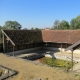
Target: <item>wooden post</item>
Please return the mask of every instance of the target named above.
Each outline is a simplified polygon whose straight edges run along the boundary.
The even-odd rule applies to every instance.
[[[47,41],[45,45],[47,46],[47,44],[48,46]]]
[[[62,52],[62,42],[61,44],[61,54]]]
[[[5,54],[5,42],[4,33],[3,35],[3,50]]]
[[[73,70],[73,49],[71,50],[72,52],[72,72]]]
[[[41,49],[43,54],[43,48],[44,46],[42,42],[41,45],[42,48]]]
[[[67,47],[67,42],[66,44],[66,49]]]
[[[7,41],[7,53],[8,51],[8,39]]]
[[[13,57],[14,55],[14,44],[13,46]]]
[[[8,51],[8,46],[9,38],[6,38],[7,44],[7,53]]]

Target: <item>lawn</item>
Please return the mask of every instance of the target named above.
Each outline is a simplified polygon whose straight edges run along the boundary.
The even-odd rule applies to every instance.
[[[41,59],[40,58],[40,62],[44,64],[46,64],[52,67],[58,67],[66,69],[70,69],[72,66],[72,62],[70,61],[62,60],[53,58],[49,58],[45,57]],[[75,64],[74,62],[73,64]]]

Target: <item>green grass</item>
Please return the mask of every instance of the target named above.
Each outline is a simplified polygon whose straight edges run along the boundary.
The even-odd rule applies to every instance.
[[[41,61],[43,62],[40,62],[48,65],[52,67],[57,67],[69,69],[72,67],[72,62],[70,61],[62,60],[53,58],[49,58],[45,57],[44,58],[43,57]],[[74,62],[73,64],[75,64]]]
[[[75,77],[79,76],[79,74],[75,74]]]

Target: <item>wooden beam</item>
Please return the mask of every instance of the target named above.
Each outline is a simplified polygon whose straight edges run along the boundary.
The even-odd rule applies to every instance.
[[[62,52],[62,42],[61,44],[61,54]]]
[[[73,49],[71,50],[72,52],[72,72],[73,70]]]
[[[13,42],[3,30],[1,30],[4,35],[9,39],[13,46],[14,45],[15,46],[14,42]]]
[[[66,47],[65,51],[73,49],[75,47],[80,44],[80,41],[77,42],[73,44],[67,48]]]

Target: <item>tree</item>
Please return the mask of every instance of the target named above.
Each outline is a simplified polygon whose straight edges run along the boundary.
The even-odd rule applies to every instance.
[[[80,29],[80,15],[76,17],[76,29]]]
[[[38,28],[33,28],[32,26],[31,30],[43,30]]]
[[[0,31],[2,27],[3,26],[0,26]]]
[[[80,15],[78,16],[77,17],[72,19],[70,22],[70,29],[80,29]]]
[[[31,29],[32,30],[34,30],[33,26]]]
[[[60,21],[59,20],[55,20],[54,24],[52,28],[53,29],[59,29]]]
[[[39,28],[35,28],[35,30],[41,30]]]
[[[22,29],[25,30],[29,30],[26,28]]]
[[[14,30],[12,29],[17,30],[21,29],[22,26],[16,21],[6,21],[4,27],[3,25],[3,29],[7,29]]]
[[[69,29],[69,23],[67,21],[63,20],[62,20],[59,26],[59,29],[65,30],[63,29]]]
[[[74,17],[70,22],[70,29],[76,29],[76,19]]]
[[[1,27],[0,25],[0,35],[1,33],[2,25]]]

